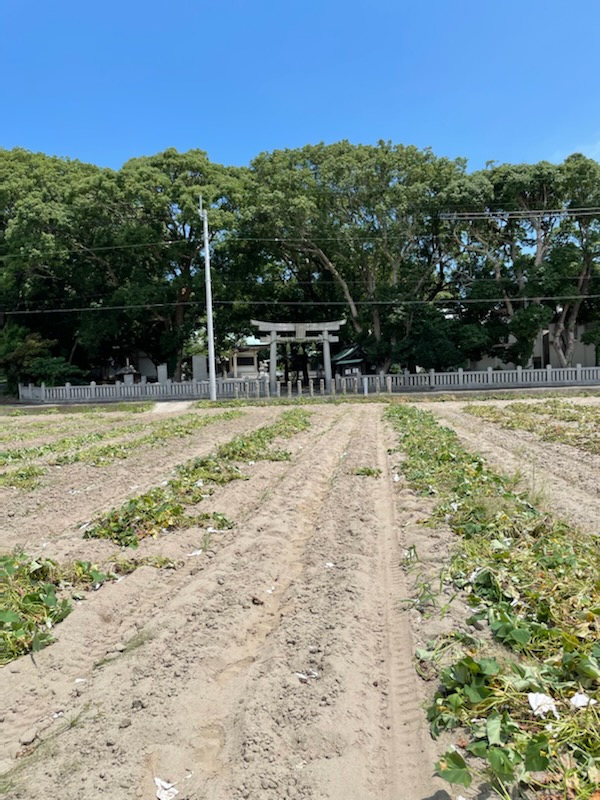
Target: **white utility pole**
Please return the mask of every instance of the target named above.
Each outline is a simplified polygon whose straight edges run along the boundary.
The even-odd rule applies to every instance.
[[[214,335],[212,294],[210,264],[210,256],[207,211],[202,208],[202,196],[200,196],[199,212],[203,222],[204,256],[205,254],[205,286],[206,296],[207,318],[208,350],[209,390],[209,396],[211,401],[216,401],[217,397],[216,388],[216,373]]]

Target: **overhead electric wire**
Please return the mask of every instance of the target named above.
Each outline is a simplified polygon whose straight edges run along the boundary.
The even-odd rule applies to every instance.
[[[374,300],[354,301],[354,306],[384,306],[447,305],[494,304],[505,303],[507,299],[514,304],[525,302],[534,303],[555,301],[556,303],[589,299],[600,299],[600,294],[588,294],[584,295],[569,295],[497,298],[448,298],[428,300],[410,300],[406,299],[378,301]],[[205,306],[205,301],[188,301],[182,302],[173,301],[158,303],[148,303],[108,306],[76,307],[39,309],[9,310],[1,312],[6,316],[25,316],[64,313],[80,313],[110,311],[141,310],[143,309]],[[275,305],[280,306],[305,306],[309,307],[322,306],[348,306],[347,301],[325,301],[263,300],[214,300],[214,305],[267,306]]]
[[[463,211],[449,210],[436,212],[429,210],[416,209],[405,213],[427,217],[435,217],[444,221],[473,221],[491,219],[526,219],[539,216],[600,216],[600,207],[588,207],[588,208],[509,210],[503,209],[479,211]],[[355,234],[345,235],[341,233],[335,236],[325,237],[261,236],[244,236],[237,234],[225,234],[226,239],[234,241],[300,244],[308,244],[324,242],[365,242],[378,241],[385,237],[382,233],[375,235],[371,234],[362,236]],[[63,251],[65,255],[77,253],[81,254],[106,252],[183,244],[196,244],[196,240],[184,239],[169,239],[160,241],[91,247],[80,245],[76,248]],[[0,256],[0,260],[26,258],[23,254],[9,253]],[[385,236],[387,241],[401,240],[406,237],[396,235]]]

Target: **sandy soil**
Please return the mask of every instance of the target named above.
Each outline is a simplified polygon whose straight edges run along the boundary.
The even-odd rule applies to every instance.
[[[415,675],[413,652],[435,635],[458,630],[474,633],[464,622],[470,613],[448,586],[439,592],[439,571],[452,552],[453,536],[446,528],[420,525],[431,509],[428,500],[416,496],[397,476],[400,457],[394,436],[383,421],[383,405],[312,406],[312,429],[287,442],[292,460],[243,466],[250,479],[218,488],[202,510],[223,512],[236,523],[232,530],[212,535],[207,548],[203,530],[191,528],[146,541],[126,555],[166,555],[182,565],[174,571],[141,567],[128,577],[87,594],[57,630],[54,645],[0,669],[0,771],[9,770],[10,786],[1,796],[13,800],[157,798],[156,777],[177,785],[177,800],[287,800],[448,800],[459,795],[433,776],[433,763],[453,740],[431,741],[423,707],[437,687]],[[169,477],[175,464],[207,452],[236,434],[273,421],[282,409],[251,407],[238,419],[218,422],[183,440],[173,440],[100,469],[77,464],[53,470],[32,494],[1,490],[0,539],[2,552],[18,545],[61,561],[76,558],[104,562],[120,552],[112,543],[82,540],[80,523]],[[596,531],[600,508],[600,459],[564,445],[541,442],[531,433],[505,430],[464,413],[464,401],[426,404],[441,422],[455,429],[465,445],[482,453],[492,466],[505,472],[519,472],[523,486],[540,494],[541,505],[587,530]],[[418,610],[414,600],[425,587],[436,585],[438,592],[428,607]],[[188,413],[187,404],[162,404],[146,416]],[[355,475],[358,466],[379,467],[379,478]],[[114,424],[108,419],[73,422],[81,426]],[[407,569],[408,553],[418,556]]]
[[[239,800],[243,798],[333,800],[440,800],[451,797],[432,773],[436,755],[421,706],[434,688],[415,676],[413,648],[434,633],[461,625],[453,614],[424,616],[404,609],[413,579],[400,567],[406,548],[416,544],[423,567],[437,568],[452,544],[447,531],[419,526],[427,505],[393,477],[398,455],[387,455],[396,442],[382,420],[381,405],[314,406],[312,429],[291,439],[292,461],[243,466],[250,478],[216,490],[206,509],[224,511],[235,523],[233,530],[213,535],[209,551],[196,555],[204,533],[194,528],[143,542],[135,555],[163,554],[183,561],[179,570],[142,569],[87,596],[56,630],[57,641],[34,657],[24,657],[0,670],[0,770],[11,769],[12,786],[4,797],[33,799],[156,798],[155,778],[177,783],[177,800]],[[60,558],[105,559],[117,549],[112,544],[82,540],[78,525],[90,516],[168,477],[174,464],[208,451],[240,430],[265,424],[281,412],[276,408],[252,408],[240,419],[207,427],[191,438],[98,470],[77,465],[65,468],[32,496],[9,495],[13,502],[2,518],[2,550],[24,541],[29,552]],[[379,478],[355,475],[357,466],[380,467]],[[178,413],[163,406],[160,413]]]
[[[568,520],[582,529],[594,533],[600,533],[600,457],[563,444],[543,442],[534,434],[526,431],[508,430],[474,416],[464,413],[465,402],[447,402],[437,404],[431,403],[426,406],[442,423],[456,431],[465,446],[482,454],[491,466],[504,473],[521,475],[522,486],[540,498],[538,504],[557,516]],[[597,398],[585,397],[568,400],[598,406]],[[498,406],[504,406],[504,402],[493,402]]]

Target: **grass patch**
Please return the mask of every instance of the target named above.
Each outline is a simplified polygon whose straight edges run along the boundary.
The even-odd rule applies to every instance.
[[[409,407],[393,407],[386,413],[398,432],[405,455],[401,467],[409,483],[420,492],[438,498],[432,522],[443,521],[459,536],[448,575],[456,587],[464,592],[473,608],[472,623],[486,622],[494,637],[507,648],[503,658],[490,658],[471,649],[440,672],[441,687],[427,713],[433,735],[461,726],[471,739],[461,751],[451,750],[438,763],[437,772],[451,782],[468,786],[474,774],[489,780],[502,798],[529,797],[544,785],[552,798],[593,798],[600,781],[600,747],[598,706],[600,679],[600,554],[596,538],[580,532],[534,507],[527,494],[515,492],[513,481],[490,470],[481,457],[462,449],[454,432],[439,426],[431,414]],[[540,694],[552,699],[545,715],[533,713],[532,703]],[[577,697],[591,699],[586,707],[576,707]]]
[[[512,403],[502,408],[495,406],[466,406],[465,412],[506,429],[515,430],[523,430],[533,433],[543,441],[566,444],[593,454],[600,454],[600,408],[574,404],[562,401],[552,400],[547,402],[527,404],[518,402]]]

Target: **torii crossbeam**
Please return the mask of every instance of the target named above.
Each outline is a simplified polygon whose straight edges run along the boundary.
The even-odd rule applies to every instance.
[[[251,324],[257,327],[262,335],[259,341],[270,346],[270,354],[269,371],[271,392],[275,394],[277,386],[276,367],[278,343],[299,342],[317,342],[322,343],[326,391],[331,392],[332,376],[330,343],[339,342],[339,337],[332,334],[338,331],[345,322],[345,320],[326,322],[288,323],[278,323],[263,321],[251,320]]]

